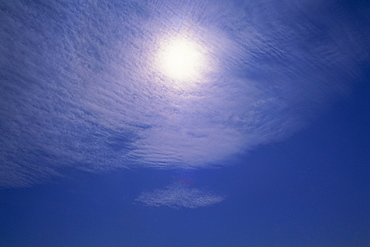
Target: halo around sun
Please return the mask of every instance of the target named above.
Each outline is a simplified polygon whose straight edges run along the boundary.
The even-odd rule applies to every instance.
[[[201,51],[200,46],[193,42],[184,38],[175,38],[163,43],[160,51],[159,58],[159,66],[161,73],[171,79],[179,81],[185,81],[192,80],[198,78],[204,68],[205,64],[204,60],[204,55]]]

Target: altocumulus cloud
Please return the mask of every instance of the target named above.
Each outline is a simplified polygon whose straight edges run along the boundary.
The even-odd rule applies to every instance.
[[[192,188],[180,183],[176,183],[163,189],[157,189],[153,191],[149,191],[143,192],[137,197],[135,201],[147,206],[158,207],[163,206],[173,208],[178,208],[182,207],[195,209],[194,208],[210,206],[221,202],[225,199],[224,196],[217,195],[204,189]]]
[[[362,72],[361,64],[369,57],[369,39],[367,27],[358,25],[356,18],[367,18],[360,8],[355,15],[338,1],[220,1],[216,0],[194,1],[55,1],[27,2],[14,0],[0,2],[0,58],[1,74],[0,97],[0,186],[12,187],[27,186],[47,180],[55,176],[64,176],[66,170],[73,169],[95,172],[139,166],[164,168],[183,167],[203,168],[214,165],[225,164],[224,160],[232,155],[250,150],[256,146],[285,138],[303,126],[307,120],[339,97],[345,96]],[[197,43],[209,61],[201,76],[185,83],[178,83],[159,72],[155,57],[162,41],[181,34]],[[184,189],[181,193],[190,197],[202,192]],[[218,197],[205,197],[212,201]],[[157,191],[149,196],[160,195]]]

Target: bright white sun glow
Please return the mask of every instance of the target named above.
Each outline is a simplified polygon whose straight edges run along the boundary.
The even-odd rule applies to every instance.
[[[181,81],[194,79],[199,75],[202,69],[203,64],[202,63],[203,57],[196,44],[186,40],[182,39],[177,39],[171,41],[164,45],[163,49],[160,55],[160,66],[163,73],[170,78]]]

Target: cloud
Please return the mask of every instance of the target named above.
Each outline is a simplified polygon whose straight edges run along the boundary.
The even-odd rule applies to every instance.
[[[143,192],[137,197],[135,201],[141,203],[146,206],[157,207],[163,206],[173,208],[178,208],[182,207],[189,208],[194,208],[210,206],[222,202],[226,197],[214,194],[208,191],[189,187],[180,183],[177,183],[166,187],[167,188],[162,189],[157,189],[151,192]]]
[[[183,167],[204,168],[216,165],[226,165],[224,161],[235,154],[248,151],[260,145],[284,139],[305,125],[307,120],[321,111],[339,97],[345,96],[362,73],[361,64],[369,58],[369,43],[365,25],[357,25],[365,15],[351,13],[346,7],[336,3],[333,9],[331,5],[302,1],[292,4],[285,1],[237,2],[211,0],[198,3],[191,1],[148,1],[144,4],[139,1],[66,3],[50,2],[40,5],[34,2],[8,1],[1,3],[0,65],[1,69],[0,100],[0,187],[27,186],[66,174],[71,169],[98,172],[121,168],[143,167],[164,168]],[[207,57],[207,67],[201,77],[185,83],[180,83],[168,78],[159,71],[155,58],[162,41],[177,35],[183,35],[197,43]]]

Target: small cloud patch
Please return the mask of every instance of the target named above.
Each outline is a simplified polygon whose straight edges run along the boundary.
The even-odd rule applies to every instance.
[[[206,190],[194,188],[189,187],[185,185],[176,183],[167,187],[163,189],[157,189],[153,191],[149,192],[143,192],[134,200],[145,205],[145,206],[158,207],[163,206],[173,208],[178,208],[182,207],[195,209],[194,208],[210,206],[221,202],[226,198],[223,196],[217,195],[213,193]]]

